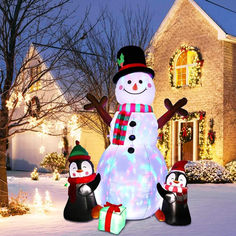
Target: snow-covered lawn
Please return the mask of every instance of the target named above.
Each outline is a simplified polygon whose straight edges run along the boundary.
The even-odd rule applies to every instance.
[[[187,226],[170,226],[162,222],[158,222],[154,216],[147,219],[138,221],[127,221],[126,225],[120,235],[125,235],[136,236],[141,235],[148,236],[152,235],[169,236],[173,235],[178,236],[206,236],[210,235],[219,236],[232,236],[236,235],[236,184],[193,184],[189,186],[188,197],[188,202],[192,219],[191,225]],[[37,212],[21,216],[14,216],[6,218],[0,217],[0,235],[5,236],[9,235],[13,236],[18,235],[68,235],[72,236],[75,235],[86,235],[90,236],[97,235],[110,235],[108,233],[97,230],[98,220],[94,220],[87,223],[75,223],[64,220],[63,216],[63,212],[67,199],[67,188],[63,185],[67,182],[67,178],[63,178],[59,181],[54,181],[47,175],[40,175],[39,181],[33,181],[28,177],[30,173],[16,172],[8,172],[9,194],[16,194],[21,189],[28,194],[28,202],[32,205],[35,192],[35,188],[38,188],[39,192],[44,200],[45,191],[48,190],[52,199],[54,208],[48,214],[36,213]]]

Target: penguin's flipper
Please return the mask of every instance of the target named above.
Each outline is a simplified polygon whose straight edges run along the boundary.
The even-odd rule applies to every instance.
[[[162,187],[160,183],[157,183],[157,188],[158,192],[164,200],[165,197],[166,195],[167,194],[172,192],[166,190]]]
[[[91,186],[86,185],[88,184],[84,184],[80,186],[78,190],[79,195],[84,196],[86,196],[92,193],[92,191],[90,187]]]
[[[166,200],[168,203],[172,203],[176,201],[176,197],[174,193],[171,192],[171,193],[166,194],[164,200]]]
[[[99,173],[98,173],[93,181],[89,182],[87,185],[91,188],[92,192],[97,188],[101,180],[101,177]]]

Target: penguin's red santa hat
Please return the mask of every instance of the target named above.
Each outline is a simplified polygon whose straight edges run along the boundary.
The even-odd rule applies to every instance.
[[[185,174],[185,171],[184,166],[189,162],[187,161],[181,160],[183,161],[179,161],[174,164],[171,169],[170,172],[181,172]]]

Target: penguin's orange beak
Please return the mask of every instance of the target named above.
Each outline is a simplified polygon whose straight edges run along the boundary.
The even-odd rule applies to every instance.
[[[78,169],[77,172],[80,173],[84,171],[82,169]]]
[[[180,183],[179,182],[179,181],[174,180],[176,181],[172,181],[176,184]]]

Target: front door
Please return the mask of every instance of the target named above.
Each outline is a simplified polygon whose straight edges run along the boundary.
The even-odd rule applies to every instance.
[[[181,142],[181,160],[190,161],[194,160],[193,159],[193,122],[188,122],[186,123],[181,123],[181,131],[184,128],[190,128],[191,130],[191,141],[185,142],[186,143]]]
[[[198,159],[199,131],[199,127],[198,120],[189,121],[187,122],[182,120],[178,120],[173,122],[172,131],[173,136],[172,141],[172,165],[176,162],[182,160],[191,161],[195,161]],[[180,135],[180,133],[183,127],[190,127],[191,129],[192,134],[192,138],[190,141],[186,142],[181,142]]]

